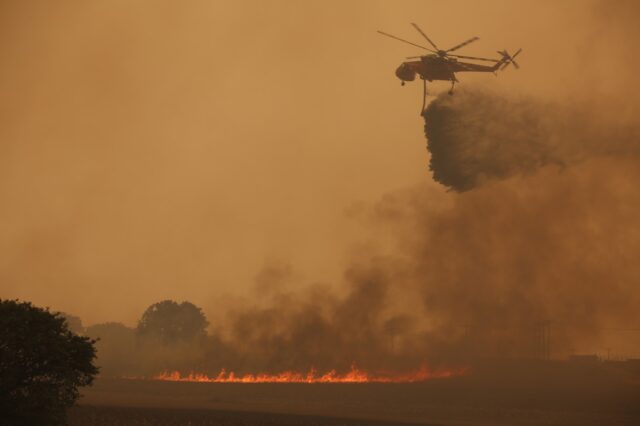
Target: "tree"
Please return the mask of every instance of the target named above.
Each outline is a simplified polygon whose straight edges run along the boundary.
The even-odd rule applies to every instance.
[[[0,411],[4,424],[17,424],[57,425],[66,423],[66,409],[74,404],[79,396],[78,387],[90,385],[99,371],[93,363],[96,353],[94,345],[95,341],[87,337],[79,336],[70,331],[64,317],[60,314],[55,314],[26,302],[0,299]]]
[[[180,304],[171,300],[164,300],[150,306],[144,313],[138,324],[137,329],[139,335],[154,337],[158,339],[164,344],[171,344],[181,342],[189,342],[206,336],[206,328],[209,324],[205,316],[200,309],[190,302],[184,302]]]

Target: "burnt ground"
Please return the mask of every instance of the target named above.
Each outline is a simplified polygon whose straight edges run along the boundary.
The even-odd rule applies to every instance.
[[[126,407],[80,406],[71,410],[69,420],[70,426],[115,425],[147,425],[170,426],[179,425],[202,426],[251,426],[255,425],[270,426],[296,426],[300,425],[317,426],[391,426],[400,424],[395,422],[316,416],[268,413],[198,409],[181,409]],[[425,424],[411,423],[401,423],[406,426],[417,426]]]
[[[92,387],[85,390],[79,406],[70,411],[71,425],[386,425],[407,423],[429,425],[486,425],[623,426],[640,425],[640,377],[617,368],[548,363],[475,370],[471,376],[409,384],[232,384],[165,382],[137,380],[101,379]]]

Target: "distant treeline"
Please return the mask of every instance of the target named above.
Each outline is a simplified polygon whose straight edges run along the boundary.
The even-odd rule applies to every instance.
[[[106,376],[143,376],[156,374],[166,369],[179,370],[191,370],[202,367],[203,354],[218,341],[207,335],[206,329],[209,323],[201,309],[190,302],[179,303],[172,300],[165,300],[151,305],[144,311],[135,328],[130,327],[118,322],[99,323],[85,327],[79,317],[66,313],[61,314],[65,317],[70,329],[74,332],[97,340],[96,344],[101,375]]]

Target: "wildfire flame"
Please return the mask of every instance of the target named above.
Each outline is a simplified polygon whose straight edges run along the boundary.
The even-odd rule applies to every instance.
[[[398,374],[373,374],[359,369],[353,364],[349,372],[341,374],[333,370],[320,375],[314,367],[306,373],[289,371],[273,374],[264,373],[237,375],[233,372],[228,373],[223,368],[216,377],[194,372],[184,375],[177,371],[162,373],[153,377],[153,380],[188,382],[233,383],[405,383],[420,382],[436,378],[446,378],[468,374],[469,368],[439,370],[431,371],[425,365],[411,372]]]

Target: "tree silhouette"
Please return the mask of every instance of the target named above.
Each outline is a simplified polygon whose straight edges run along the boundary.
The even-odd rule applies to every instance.
[[[95,356],[94,341],[87,337],[79,336],[70,331],[64,317],[34,306],[30,303],[11,300],[0,300],[0,414],[3,424],[16,425],[28,424],[51,425],[66,424],[66,408],[74,404],[79,396],[78,387],[90,385],[98,372],[93,363]]]
[[[206,336],[206,329],[208,322],[201,309],[189,302],[184,302],[180,304],[171,300],[164,300],[150,306],[144,313],[138,324],[137,330],[139,335],[155,337],[165,344],[191,341]]]

